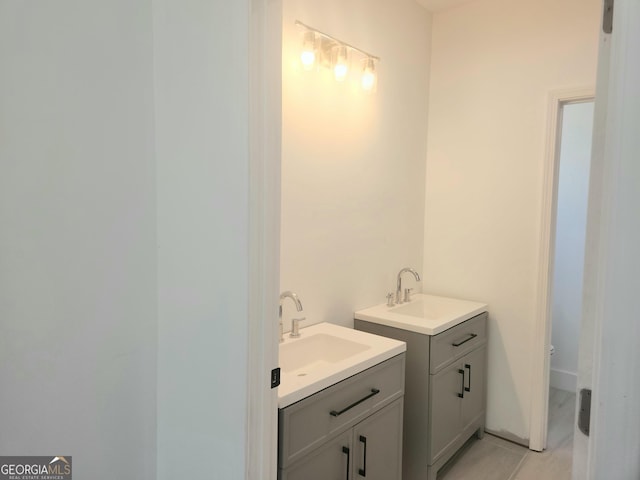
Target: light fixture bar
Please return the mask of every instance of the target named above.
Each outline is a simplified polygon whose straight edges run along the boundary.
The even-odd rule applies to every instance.
[[[295,20],[295,24],[301,26],[310,31],[312,31],[340,45],[344,46],[348,48],[356,51],[366,57],[371,58],[377,61],[380,61],[380,58],[354,46],[336,38],[330,35],[320,31],[301,22],[299,20]]]

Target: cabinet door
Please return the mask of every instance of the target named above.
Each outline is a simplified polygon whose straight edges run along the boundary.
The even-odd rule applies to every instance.
[[[354,454],[352,459],[353,465],[353,479],[382,480],[401,480],[402,471],[402,432],[403,410],[403,399],[400,398],[354,427],[353,448]]]
[[[353,460],[352,443],[352,431],[351,429],[325,444],[288,467],[279,471],[278,480],[350,480],[353,478],[351,473]]]
[[[428,454],[430,466],[444,450],[454,441],[461,431],[461,405],[463,390],[463,371],[461,362],[455,362],[434,375],[430,375],[430,382],[431,402],[429,406],[430,432],[430,445]]]
[[[463,359],[463,368],[465,371],[465,390],[462,411],[462,429],[466,428],[475,421],[482,415],[485,409],[485,376],[486,354],[486,347],[483,346],[467,354]]]

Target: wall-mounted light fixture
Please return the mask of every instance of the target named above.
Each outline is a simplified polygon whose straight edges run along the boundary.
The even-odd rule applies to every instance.
[[[309,26],[297,20],[295,24],[303,28],[302,45],[300,56],[301,64],[305,70],[311,70],[317,67],[324,67],[333,70],[334,78],[338,81],[343,81],[347,76],[351,68],[352,63],[361,65],[360,81],[363,89],[368,92],[374,92],[377,87],[377,74],[376,67],[380,58]]]

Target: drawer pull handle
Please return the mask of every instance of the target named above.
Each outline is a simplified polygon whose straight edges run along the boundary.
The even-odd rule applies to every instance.
[[[459,341],[452,343],[452,346],[456,347],[460,346],[469,341],[477,337],[477,334],[471,333],[468,337],[461,341]]]
[[[364,468],[359,469],[359,475],[363,477],[366,477],[366,468],[367,448],[367,440],[365,436],[360,435],[359,437],[359,441],[364,444],[364,458],[363,465],[364,463]]]
[[[372,388],[370,393],[364,397],[350,405],[339,411],[334,410],[330,411],[330,416],[337,417],[372,397],[380,393],[379,389]]]
[[[465,364],[465,369],[468,369],[468,384],[469,386],[464,388],[465,391],[467,392],[471,392],[471,365],[469,364]]]
[[[465,384],[465,372],[463,369],[459,369],[458,372],[458,373],[462,375],[461,392],[460,392],[456,395],[460,398],[464,398]]]
[[[347,455],[346,468],[346,480],[349,480],[350,460],[350,450],[348,447],[344,446],[342,448],[342,452]]]

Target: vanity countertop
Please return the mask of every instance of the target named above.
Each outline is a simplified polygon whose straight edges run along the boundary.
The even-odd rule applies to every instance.
[[[406,351],[406,346],[404,342],[329,323],[320,323],[301,329],[299,338],[292,338],[287,334],[279,347],[279,362],[281,369],[281,383],[278,389],[278,407],[283,408],[356,374]]]
[[[400,304],[389,307],[384,303],[355,312],[354,318],[379,324],[428,335],[436,335],[469,319],[483,312],[487,311],[488,305],[484,303],[426,294],[415,294],[410,302]]]

